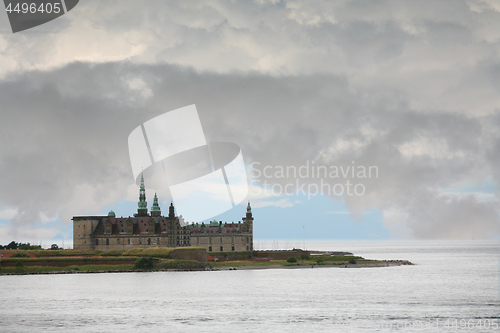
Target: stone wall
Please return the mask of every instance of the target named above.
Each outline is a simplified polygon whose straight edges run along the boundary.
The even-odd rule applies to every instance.
[[[196,248],[192,249],[188,248],[184,249],[179,249],[179,248],[170,252],[170,256],[172,259],[185,260],[195,260],[202,263],[206,263],[208,261],[207,258],[207,254],[206,249],[200,248]]]
[[[115,250],[128,250],[136,248],[152,248],[169,247],[169,236],[160,234],[159,235],[139,234],[135,234],[131,235],[102,235],[94,236],[92,240],[93,245],[92,250],[106,251]]]
[[[298,257],[302,254],[310,255],[310,252],[301,250],[299,249],[295,249],[297,250],[287,251],[254,251],[254,257],[259,258],[268,258],[274,260],[285,260],[291,257]]]
[[[195,233],[191,235],[191,245],[198,247],[204,247],[207,252],[221,252],[244,251],[249,251],[253,250],[253,239],[252,234],[248,233],[231,233],[227,234],[221,233],[211,233],[209,234]]]

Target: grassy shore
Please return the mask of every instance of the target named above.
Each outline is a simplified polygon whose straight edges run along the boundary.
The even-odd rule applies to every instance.
[[[59,273],[70,272],[74,273],[85,272],[129,272],[144,271],[144,269],[136,269],[134,264],[120,264],[118,260],[116,264],[108,264],[104,265],[96,264],[74,265],[61,267],[55,266],[27,266],[21,265],[13,267],[0,267],[0,275],[19,274],[33,274],[54,273],[61,272]],[[155,259],[155,265],[148,271],[173,270],[205,270],[205,265],[193,260],[158,259]]]
[[[208,263],[208,266],[215,268],[222,267],[238,267],[249,266],[253,267],[272,266],[281,266],[290,267],[305,266],[309,267],[313,266],[350,265],[357,265],[361,266],[371,264],[383,264],[383,261],[372,260],[368,260],[358,256],[350,256],[338,255],[334,256],[326,255],[312,255],[305,259],[296,258],[297,262],[289,262],[286,260],[254,261],[247,261],[243,260],[239,261],[234,260],[230,261],[226,261],[222,260],[218,262]]]
[[[338,255],[330,255],[326,254],[297,257],[287,260],[245,260],[250,256],[250,252],[234,253],[227,253],[226,258],[218,253],[209,253],[213,256],[219,255],[219,262],[200,263],[194,260],[187,260],[171,259],[170,254],[175,249],[163,248],[153,249],[136,249],[125,251],[110,251],[106,252],[92,251],[20,251],[16,253],[26,253],[31,252],[37,258],[17,257],[8,258],[0,260],[0,275],[7,274],[32,274],[55,273],[102,272],[128,272],[137,271],[134,262],[141,258],[151,258],[154,264],[149,270],[203,270],[208,269],[213,270],[234,268],[239,269],[280,268],[331,267],[361,267],[402,265],[411,263],[404,261],[385,261],[369,260],[358,256]],[[234,260],[225,260],[230,257]]]
[[[134,265],[83,265],[79,266],[68,266],[64,267],[50,266],[41,266],[19,267],[1,267],[0,274],[34,274],[38,273],[61,272],[86,272],[109,271],[131,271]]]

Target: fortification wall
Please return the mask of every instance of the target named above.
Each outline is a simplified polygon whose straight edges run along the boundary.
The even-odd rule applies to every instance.
[[[310,252],[301,250],[299,249],[295,249],[297,250],[289,251],[254,251],[254,257],[259,258],[269,258],[273,260],[285,260],[291,257],[299,257],[303,254],[310,255]]]
[[[170,255],[172,259],[184,260],[195,260],[204,263],[208,262],[207,258],[207,254],[206,249],[201,248],[197,249],[191,249],[187,248],[189,249],[177,249],[170,252]]]

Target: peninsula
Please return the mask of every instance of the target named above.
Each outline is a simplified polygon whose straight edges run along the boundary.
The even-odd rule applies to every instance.
[[[334,252],[306,251],[299,249],[284,251],[259,251],[215,252],[207,253],[206,248],[188,247],[180,248],[152,248],[142,249],[101,251],[49,250],[26,251],[20,250],[1,250],[0,274],[88,273],[103,272],[116,272],[180,270],[185,271],[198,270],[231,270],[277,268],[309,268],[330,267],[349,268],[412,265],[408,260],[393,260],[387,261],[366,259],[359,256],[355,256],[348,252]]]

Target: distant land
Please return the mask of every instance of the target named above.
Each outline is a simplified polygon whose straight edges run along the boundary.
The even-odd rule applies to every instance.
[[[154,248],[105,251],[45,250],[0,250],[0,275],[23,274],[57,274],[80,273],[132,272],[143,271],[187,271],[253,269],[276,268],[304,268],[327,267],[352,268],[363,267],[380,267],[406,265],[413,265],[407,260],[376,260],[366,259],[348,252],[322,251],[306,251],[299,249],[276,251],[207,252],[205,248],[195,247],[184,247],[180,248]]]

